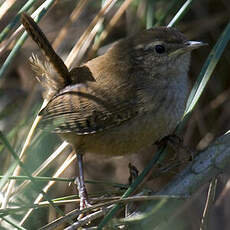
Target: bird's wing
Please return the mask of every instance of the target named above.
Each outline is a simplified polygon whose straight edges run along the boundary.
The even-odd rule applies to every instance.
[[[65,88],[48,103],[48,104],[39,114],[43,116],[40,125],[43,129],[58,133],[63,133],[74,132],[79,135],[92,134],[110,128],[117,126],[126,121],[136,116],[137,112],[135,109],[135,100],[133,100],[134,96],[129,91],[129,97],[124,96],[123,92],[114,99],[112,91],[108,92],[108,90],[103,90],[97,87],[93,87],[94,83],[89,86],[87,84],[76,84]]]

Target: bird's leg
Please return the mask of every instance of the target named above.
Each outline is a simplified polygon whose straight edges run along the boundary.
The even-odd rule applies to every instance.
[[[88,196],[84,181],[84,177],[83,164],[83,155],[81,153],[77,153],[77,158],[79,170],[79,177],[77,179],[78,189],[80,201],[80,210],[84,209],[85,208],[90,206],[90,204],[88,200]]]
[[[129,171],[129,175],[130,173],[128,180],[128,184],[131,185],[138,176],[139,173],[136,167],[130,163],[128,165]],[[127,205],[125,207],[125,217],[127,217],[133,213],[135,212],[133,211],[135,211],[137,207],[136,206],[133,202],[129,202],[131,203],[127,203]]]

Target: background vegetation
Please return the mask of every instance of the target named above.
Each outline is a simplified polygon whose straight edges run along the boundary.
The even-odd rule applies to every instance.
[[[43,9],[40,14],[34,15],[38,20],[42,19],[39,25],[45,33],[56,50],[70,68],[103,53],[112,42],[147,28],[172,23],[190,39],[207,42],[209,46],[193,52],[190,75],[192,88],[210,52],[229,23],[230,7],[228,0],[204,0],[200,1],[170,0],[157,0],[103,1],[95,0],[73,1],[67,0],[57,1],[15,1],[0,1],[0,94],[0,172],[2,176],[0,182],[0,200],[2,204],[0,225],[2,229],[36,229],[45,225],[61,215],[60,210],[66,213],[78,207],[76,184],[70,183],[77,174],[77,165],[70,147],[56,135],[42,132],[37,128],[32,137],[28,139],[28,134],[39,110],[42,105],[42,91],[28,63],[28,59],[32,53],[42,56],[36,45],[29,39],[24,43],[26,36],[21,29],[17,30],[20,24],[18,16],[22,8],[31,14],[38,9]],[[184,144],[191,152],[196,152],[205,148],[217,137],[223,134],[230,129],[230,67],[230,49],[222,44],[218,49],[221,57],[217,65],[214,60],[209,66],[215,68],[207,85],[199,101],[191,115],[183,131]],[[129,175],[128,163],[130,162],[142,171],[152,157],[155,151],[154,147],[144,152],[130,156],[115,158],[98,157],[88,154],[85,158],[85,168],[87,183],[91,196],[98,198],[97,204],[103,202],[110,198],[122,195],[125,190]],[[229,169],[226,169],[218,178],[214,200],[209,216],[208,229],[230,229],[229,188]],[[199,229],[207,195],[208,184],[204,184],[196,194],[185,203],[184,207],[179,209],[174,222],[168,229]],[[175,174],[182,168],[177,165],[170,170],[164,164],[158,166],[157,170],[153,171],[147,182],[139,190],[147,194],[151,191],[157,191],[170,181]],[[64,197],[58,204],[60,211],[48,206],[45,202],[36,207],[32,204],[43,201],[54,199]],[[23,168],[17,174],[17,158],[21,154],[23,161]],[[225,33],[223,40],[227,43],[229,38],[229,32]],[[180,150],[182,158],[189,152]],[[114,220],[109,228],[117,228]],[[52,177],[62,177],[57,181],[52,181]],[[116,217],[124,217],[123,211]],[[17,175],[16,180],[12,180],[12,175]],[[92,222],[92,226],[96,226],[99,222]],[[108,9],[104,10],[108,4],[112,4]],[[63,229],[65,225],[59,225],[59,229]],[[47,193],[41,195],[41,189]],[[159,172],[164,175],[156,177]],[[39,177],[31,178],[32,174]],[[148,229],[152,229],[150,222]],[[174,165],[176,160],[170,162]],[[53,200],[54,204],[59,201]]]

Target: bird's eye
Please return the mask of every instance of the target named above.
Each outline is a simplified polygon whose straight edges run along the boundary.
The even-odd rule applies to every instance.
[[[164,46],[162,45],[156,45],[155,48],[156,53],[161,54],[163,54],[166,50]]]

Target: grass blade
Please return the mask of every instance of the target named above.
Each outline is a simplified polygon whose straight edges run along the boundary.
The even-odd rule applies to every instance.
[[[49,199],[47,195],[43,190],[41,191],[37,185],[37,183],[35,179],[31,176],[29,171],[25,168],[23,163],[19,158],[6,138],[3,134],[4,133],[0,132],[0,138],[2,142],[9,151],[14,158],[22,169],[26,176],[28,176],[31,181],[35,191],[36,191],[40,194],[42,194],[45,199],[54,207],[59,214],[64,215],[64,212],[63,214],[62,210],[55,206],[51,200],[52,199]]]
[[[37,1],[35,0],[30,0],[28,1],[27,1],[25,5],[22,7],[14,18],[3,30],[0,34],[0,43],[1,43],[3,39],[7,36],[11,29],[19,22],[20,18],[20,14],[25,11],[26,11],[31,8],[31,6]]]
[[[204,90],[205,86],[206,87],[207,83],[211,76],[223,52],[226,46],[230,39],[230,21],[221,35],[217,42],[210,53],[204,64],[196,82],[192,90],[188,99],[186,109],[184,115],[184,117],[188,115],[194,108],[196,104]]]
[[[204,65],[198,78],[198,80],[195,85],[190,95],[186,109],[185,114],[187,114],[192,111],[192,110],[197,102],[207,83],[207,82],[211,75],[218,61],[230,38],[230,21],[223,33],[220,37],[215,46],[211,52]],[[145,175],[145,169],[146,171],[150,170],[150,164],[151,162],[152,167],[157,161],[161,155],[166,151],[162,150],[161,150],[156,153],[157,158],[155,157],[151,161],[141,174],[128,189],[124,194],[121,199],[126,197],[130,195],[133,190],[137,187],[137,183],[139,183],[139,178]],[[121,206],[117,205],[113,208],[109,212],[101,222],[98,227],[98,230],[101,230],[115,214],[119,208]],[[185,11],[192,1],[187,1],[186,8],[184,3],[183,8],[182,6],[183,10],[180,9],[177,15],[183,16]],[[168,25],[173,25],[182,17],[176,17],[179,18],[176,20],[172,20],[170,24]],[[142,180],[141,178],[140,181]]]
[[[187,0],[180,9],[174,17],[170,22],[168,25],[168,27],[172,27],[173,26],[180,21],[183,16],[184,16],[191,5],[193,1],[194,0]]]

